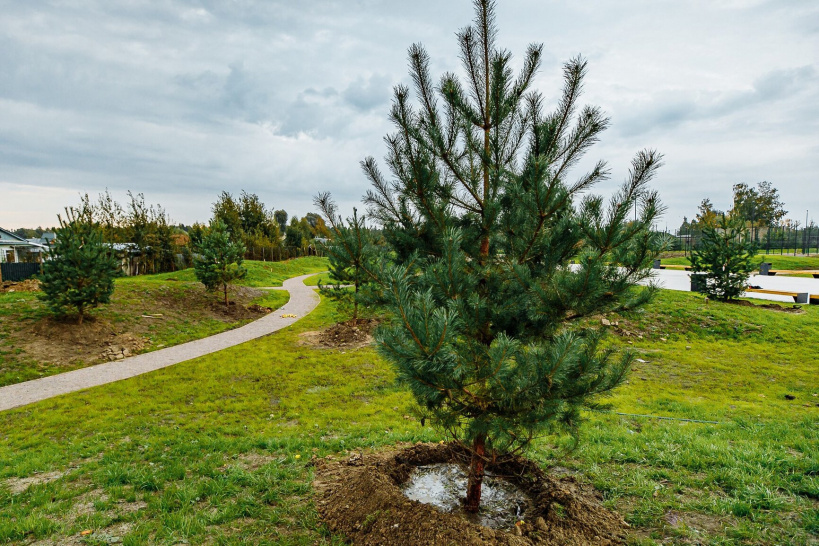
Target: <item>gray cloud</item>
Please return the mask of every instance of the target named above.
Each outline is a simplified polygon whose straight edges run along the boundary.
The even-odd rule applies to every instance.
[[[359,77],[346,88],[341,94],[344,100],[358,110],[366,112],[374,110],[380,107],[385,107],[389,102],[392,87],[390,78],[385,75],[375,74],[367,78]]]
[[[433,73],[459,69],[454,32],[472,19],[470,1],[394,3],[384,0],[294,2],[247,0],[173,0],[161,3],[0,1],[0,189],[0,226],[48,224],[74,194],[86,191],[143,191],[150,202],[161,202],[178,221],[206,220],[214,197],[223,189],[256,191],[267,204],[301,215],[312,209],[312,194],[331,189],[344,210],[353,208],[367,187],[357,162],[366,155],[383,156],[382,136],[391,130],[387,117],[393,84],[407,83],[406,50],[411,43],[422,42],[430,53]],[[546,3],[535,0],[510,0],[499,5],[500,43],[512,50],[518,63],[527,43],[545,41],[546,53],[536,86],[553,102],[559,93],[561,62],[582,51],[591,61],[586,100],[602,106],[613,118],[613,127],[588,159],[607,158],[615,171],[612,183],[599,188],[606,193],[625,174],[631,154],[648,145],[666,152],[666,164],[657,185],[670,207],[669,218],[688,216],[700,200],[714,192],[717,203],[736,181],[772,180],[784,195],[819,211],[819,200],[806,190],[819,166],[816,141],[819,119],[819,6],[808,0],[762,2],[633,0],[628,5],[600,3]]]
[[[782,106],[783,102],[797,102],[809,106],[819,101],[819,74],[814,66],[805,66],[773,70],[755,79],[747,89],[724,92],[701,90],[696,91],[680,90],[660,93],[636,107],[630,105],[629,112],[616,128],[623,136],[633,136],[645,133],[654,134],[671,130],[683,123],[694,123],[706,121],[728,123],[737,130],[736,126],[768,121],[765,111]],[[791,130],[801,132],[800,119],[790,119],[794,124]],[[796,118],[804,116],[803,112],[794,114]]]

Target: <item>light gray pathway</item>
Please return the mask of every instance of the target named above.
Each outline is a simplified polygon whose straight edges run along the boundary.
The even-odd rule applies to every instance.
[[[0,388],[0,411],[6,410],[64,394],[129,378],[222,350],[266,335],[291,325],[316,308],[320,300],[315,287],[307,287],[302,281],[316,274],[309,274],[285,280],[279,289],[288,291],[290,295],[288,303],[279,309],[247,325],[202,339],[116,361],[110,362]],[[292,313],[295,317],[281,317]]]
[[[748,285],[758,286],[764,289],[797,292],[806,292],[814,295],[819,294],[819,279],[802,277],[770,276],[752,275],[748,281]],[[690,291],[690,271],[667,270],[652,270],[654,280],[660,287],[672,290],[685,291]],[[754,293],[744,293],[744,297],[774,301],[793,303],[793,297]]]

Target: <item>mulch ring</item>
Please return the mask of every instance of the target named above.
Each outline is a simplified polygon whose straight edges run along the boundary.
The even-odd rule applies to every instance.
[[[226,306],[220,292],[215,293],[216,298],[211,298],[209,302],[209,307],[211,312],[226,319],[233,320],[254,319],[262,315],[272,312],[272,308],[253,304],[246,305],[241,302],[247,301],[259,295],[264,292],[257,289],[248,287],[236,286],[238,287],[232,287],[230,295],[240,301],[229,300]]]
[[[20,282],[8,281],[3,281],[0,285],[0,293],[23,292],[32,292],[40,290],[40,281],[35,279],[28,279]]]
[[[487,466],[487,471],[506,476],[533,499],[525,522],[508,531],[487,528],[468,521],[458,514],[444,513],[431,506],[408,499],[400,489],[415,466],[466,460],[467,452],[451,444],[419,444],[407,448],[354,455],[343,461],[317,460],[314,486],[318,511],[323,520],[331,530],[345,535],[354,545],[517,545],[522,546],[545,545],[616,545],[625,543],[629,527],[619,514],[602,507],[600,493],[590,486],[577,482],[571,475],[558,478],[547,475],[533,462],[520,458],[499,465]]]
[[[372,332],[378,324],[377,319],[361,319],[350,320],[336,324],[320,331],[306,332],[300,335],[302,344],[306,345],[324,348],[360,348],[368,345],[373,341]]]

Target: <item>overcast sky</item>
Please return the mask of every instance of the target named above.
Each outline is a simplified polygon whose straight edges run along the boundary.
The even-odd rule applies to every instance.
[[[312,195],[330,189],[346,215],[368,188],[358,162],[367,156],[383,157],[383,136],[391,131],[387,116],[394,84],[407,83],[406,48],[421,41],[432,57],[433,74],[459,69],[454,33],[473,19],[471,2],[351,0],[297,2],[264,0],[141,0],[0,1],[0,226],[11,228],[53,225],[62,207],[78,203],[80,192],[95,195],[107,188],[123,203],[126,190],[144,193],[147,202],[162,204],[175,222],[206,221],[219,191],[257,193],[266,205],[300,216],[313,210]],[[633,154],[644,147],[658,148],[666,158],[655,184],[668,208],[659,228],[676,227],[707,196],[720,208],[730,207],[731,185],[769,180],[779,189],[791,217],[804,222],[806,209],[819,222],[819,3],[815,0],[650,0],[592,1],[499,0],[498,4],[499,42],[519,60],[530,42],[544,43],[544,61],[535,86],[553,103],[559,94],[562,62],[580,53],[590,60],[585,101],[603,107],[613,122],[587,160],[607,159],[614,177],[596,191],[606,194],[624,178]]]

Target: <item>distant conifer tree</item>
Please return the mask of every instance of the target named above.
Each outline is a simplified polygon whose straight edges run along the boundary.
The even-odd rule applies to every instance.
[[[198,255],[194,257],[195,274],[198,280],[203,283],[208,290],[222,289],[224,296],[224,303],[228,307],[228,288],[231,283],[245,277],[247,272],[242,266],[245,249],[244,245],[238,241],[233,241],[225,223],[220,220],[214,220],[195,249]]]
[[[288,214],[285,210],[276,210],[273,214],[275,220],[279,227],[280,233],[284,233],[286,231],[287,227]]]
[[[366,226],[366,217],[358,215],[357,210],[353,208],[353,216],[344,221],[337,213],[337,208],[329,193],[320,193],[313,201],[330,223],[330,241],[322,246],[329,260],[330,273],[336,284],[320,287],[321,293],[351,307],[353,322],[359,319],[359,305],[365,295],[361,291],[374,280],[371,270],[374,264],[375,248],[370,230]],[[344,285],[353,285],[352,292]]]
[[[602,334],[594,327],[581,327],[583,317],[644,304],[654,291],[634,286],[649,277],[651,264],[657,254],[651,228],[662,209],[656,193],[646,186],[660,164],[661,155],[651,150],[638,153],[625,183],[609,200],[582,193],[609,175],[603,161],[572,182],[568,174],[609,123],[598,107],[578,105],[587,63],[579,57],[564,65],[565,87],[554,112],[544,113],[545,97],[530,88],[542,57],[542,45],[529,46],[519,75],[514,78],[510,52],[497,47],[494,4],[487,0],[475,0],[475,24],[458,32],[466,82],[447,72],[438,83],[431,78],[429,54],[418,44],[409,49],[410,68],[417,103],[413,106],[409,88],[397,86],[390,117],[397,131],[386,138],[391,181],[385,178],[371,157],[362,163],[373,188],[366,195],[370,218],[380,224],[397,264],[383,269],[380,278],[391,318],[376,334],[381,352],[396,366],[399,379],[408,385],[428,419],[472,452],[466,498],[467,510],[478,511],[485,462],[520,451],[536,436],[552,431],[576,432],[582,408],[595,405],[595,397],[621,384],[634,356],[600,346]]]
[[[702,239],[691,254],[692,272],[705,274],[704,292],[716,300],[727,301],[738,298],[745,290],[751,273],[759,268],[761,260],[757,258],[758,245],[750,238],[745,219],[735,215],[727,216],[723,214],[714,225],[704,226]]]
[[[111,247],[103,243],[103,232],[98,223],[94,222],[89,209],[85,208],[77,209],[71,207],[65,209],[66,218],[58,217],[60,226],[56,231],[56,243],[49,253],[50,258],[43,263],[41,299],[45,301],[52,312],[59,316],[65,315],[69,310],[77,311],[78,325],[82,323],[88,309],[109,302],[114,289],[114,279],[121,274],[118,261],[114,255]]]

